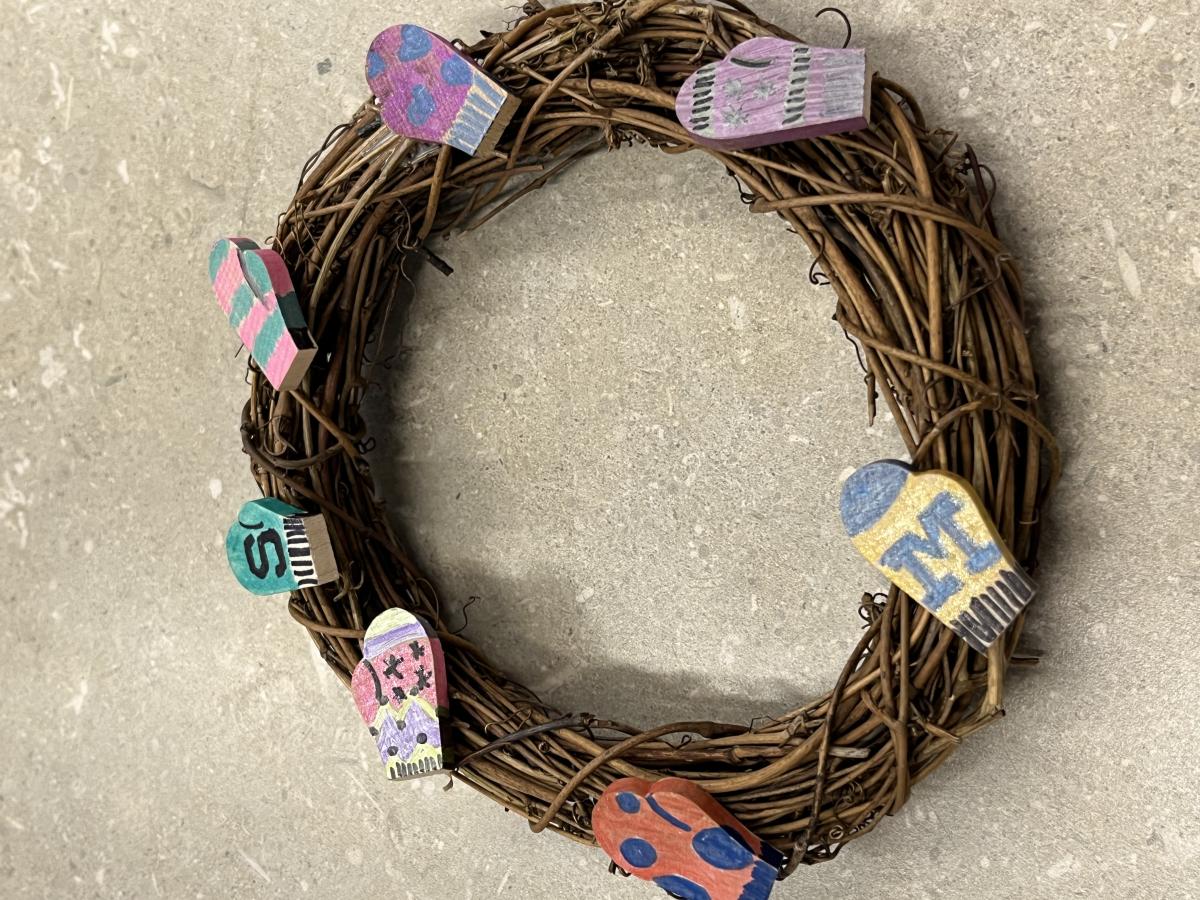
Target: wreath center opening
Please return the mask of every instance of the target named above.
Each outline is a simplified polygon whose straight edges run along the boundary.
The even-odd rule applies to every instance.
[[[836,507],[842,479],[856,464],[904,452],[886,410],[868,428],[854,351],[832,318],[835,294],[808,281],[812,255],[778,217],[749,215],[717,163],[701,152],[672,157],[638,145],[613,154],[592,154],[476,231],[436,242],[432,249],[455,268],[450,278],[427,265],[415,274],[414,298],[383,343],[398,354],[366,413],[380,447],[373,466],[395,524],[438,589],[444,610],[459,610],[471,599],[466,632],[499,666],[557,708],[600,713],[640,724],[695,718],[736,722],[789,709],[818,695],[833,681],[860,633],[856,611],[862,591],[879,589],[846,542]]]

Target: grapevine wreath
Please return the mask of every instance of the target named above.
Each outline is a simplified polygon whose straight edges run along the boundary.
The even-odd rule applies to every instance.
[[[1036,375],[1026,335],[1021,277],[997,231],[991,208],[994,179],[969,146],[927,124],[915,100],[901,86],[876,75],[870,92],[870,125],[852,132],[739,150],[699,144],[675,115],[676,96],[690,74],[758,35],[800,41],[733,0],[719,6],[685,0],[612,0],[546,9],[533,0],[513,27],[458,50],[520,102],[496,144],[477,156],[403,137],[383,126],[379,100],[368,100],[310,159],[272,243],[288,269],[316,352],[303,380],[278,391],[255,359],[240,433],[265,497],[322,515],[327,529],[323,547],[337,561],[338,578],[291,592],[290,614],[307,629],[327,664],[350,686],[369,624],[387,609],[407,610],[426,625],[444,660],[446,770],[531,823],[589,845],[597,840],[592,821],[607,788],[618,778],[677,784],[716,801],[764,844],[782,878],[799,866],[827,860],[904,804],[913,786],[944,762],[967,735],[1001,717],[1006,669],[1013,664],[1022,616],[981,653],[894,584],[887,594],[862,593],[857,608],[866,626],[834,686],[821,698],[749,725],[689,721],[638,729],[615,719],[554,709],[490,664],[486,651],[454,631],[432,585],[406,551],[377,500],[367,456],[372,442],[361,412],[373,347],[390,309],[409,297],[412,272],[421,261],[451,271],[430,248],[431,239],[481,225],[591,151],[643,142],[669,153],[706,152],[733,177],[750,212],[776,214],[815,258],[812,280],[834,289],[834,319],[855,344],[872,420],[882,397],[910,454],[912,471],[943,470],[973,488],[1009,553],[1026,571],[1034,568],[1041,508],[1060,471],[1054,439],[1039,419]]]

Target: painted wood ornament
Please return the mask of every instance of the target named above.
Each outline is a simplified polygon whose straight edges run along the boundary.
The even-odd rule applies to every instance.
[[[653,882],[671,895],[688,900],[768,900],[783,860],[780,852],[754,835],[705,791],[686,779],[671,777],[652,783],[636,778],[623,778],[607,786],[592,814],[592,829],[600,846],[618,866],[636,876]]]
[[[895,460],[881,460],[860,468],[845,481],[841,496],[841,517],[855,547],[892,582],[931,612],[975,649],[984,652],[1009,626],[1034,595],[1035,586],[1005,546],[977,494],[965,479],[945,471],[915,472],[910,466]]]
[[[383,31],[372,41],[367,57],[366,74],[369,87],[379,99],[382,119],[392,131],[412,139],[449,145],[472,155],[479,156],[491,153],[519,105],[519,99],[505,90],[472,60],[443,38],[416,25],[400,24]]]
[[[226,551],[230,567],[241,584],[254,594],[269,595],[313,587],[337,579],[338,570],[326,523],[322,514],[307,515],[301,510],[270,496],[245,503],[227,534]]]
[[[725,58],[699,68],[687,79],[676,97],[676,113],[680,122],[697,142],[720,149],[750,149],[766,145],[862,129],[869,125],[871,79],[864,50],[812,47],[775,37],[756,37],[733,48]]]
[[[298,386],[318,351],[305,322],[286,264],[278,253],[247,238],[233,237],[217,239],[210,253],[209,276],[219,303],[230,323],[272,386],[279,391],[293,390]]]
[[[375,739],[382,760],[391,779],[398,780],[441,772],[449,763],[448,749],[444,747],[442,721],[448,716],[449,696],[441,643],[424,621],[405,610],[393,608],[383,612],[372,621],[365,634],[362,659],[352,675],[351,688],[359,712]]]

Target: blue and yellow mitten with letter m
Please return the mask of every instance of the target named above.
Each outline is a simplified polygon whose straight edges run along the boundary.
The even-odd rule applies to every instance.
[[[945,471],[918,472],[897,460],[881,460],[858,469],[844,483],[840,502],[842,520],[855,547],[894,584],[926,608],[974,648],[982,653],[1005,631],[1034,595],[1035,587],[1004,544],[973,488],[961,477]]]

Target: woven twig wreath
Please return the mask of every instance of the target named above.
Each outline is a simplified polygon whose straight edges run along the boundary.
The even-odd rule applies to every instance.
[[[372,442],[360,413],[374,341],[420,258],[447,268],[427,247],[430,238],[481,224],[591,150],[642,141],[670,153],[698,150],[712,155],[737,181],[751,212],[776,214],[805,241],[836,296],[835,320],[857,344],[870,417],[882,396],[917,468],[943,468],[966,477],[983,499],[1008,546],[1028,570],[1034,568],[1040,508],[1060,469],[1053,438],[1038,418],[1036,376],[1025,332],[1021,281],[1013,259],[995,232],[990,174],[953,136],[928,128],[914,100],[898,84],[876,78],[871,128],[851,134],[727,153],[696,146],[673,115],[674,94],[689,73],[755,35],[796,38],[734,2],[718,7],[682,0],[620,1],[545,9],[533,1],[510,31],[490,35],[468,51],[522,102],[495,154],[480,159],[400,138],[380,126],[378,108],[370,101],[313,156],[276,234],[321,354],[299,390],[277,393],[254,366],[241,434],[263,492],[324,513],[342,575],[339,582],[294,593],[289,607],[344,682],[360,659],[364,626],[385,607],[405,607],[432,622],[443,643],[450,682],[452,744],[459,778],[542,828],[591,844],[591,810],[605,786],[619,776],[684,776],[711,793],[749,828],[789,854],[785,870],[828,859],[905,802],[912,786],[946,760],[965,736],[1001,716],[1004,682],[1022,620],[981,656],[898,590],[857,601],[867,627],[827,695],[754,726],[682,721],[642,731],[616,721],[554,710],[491,665],[484,651],[451,630],[432,586],[409,557],[377,500],[366,456]],[[860,622],[847,606],[847,625]]]

